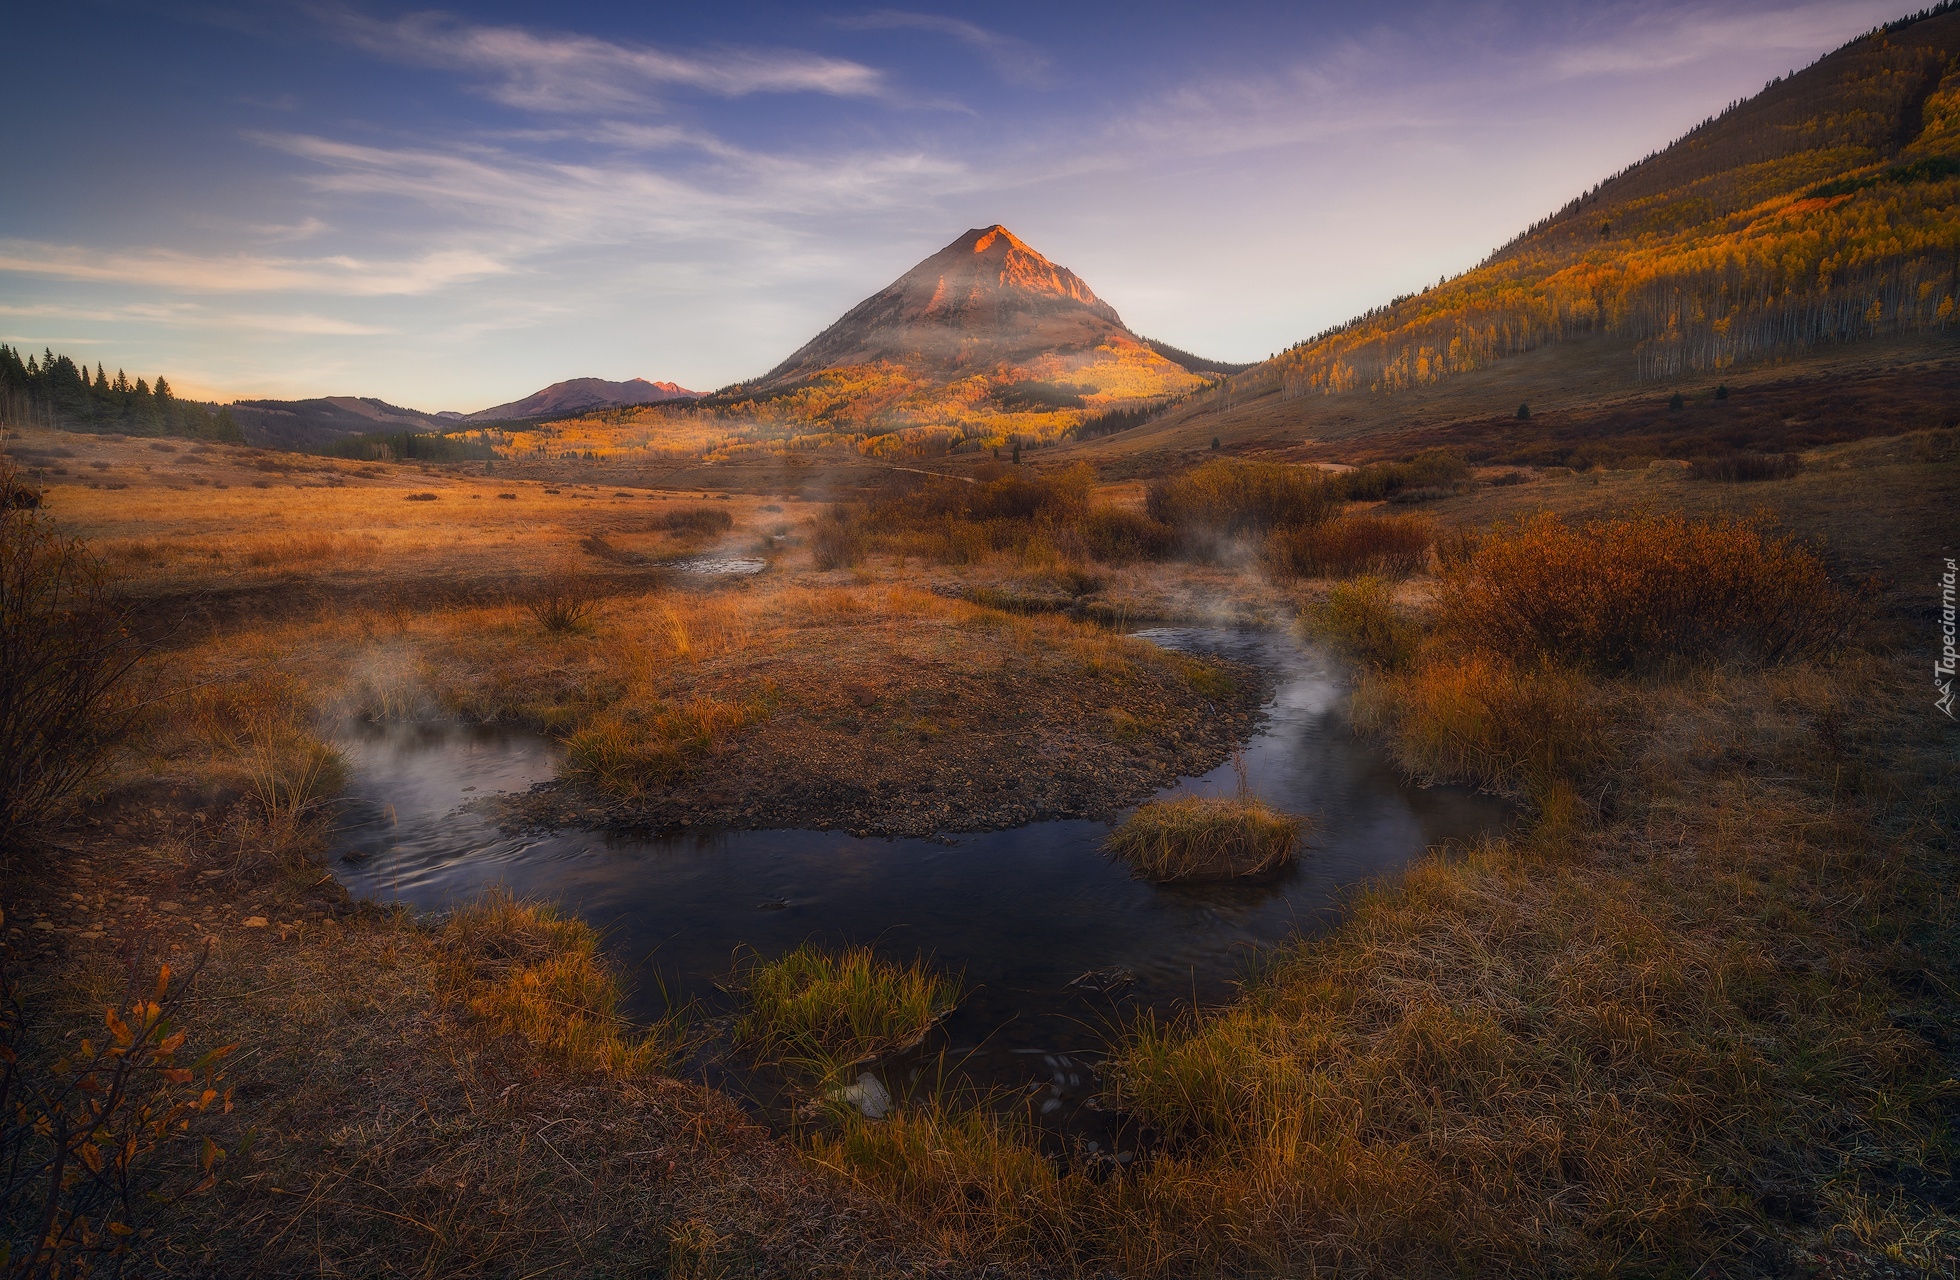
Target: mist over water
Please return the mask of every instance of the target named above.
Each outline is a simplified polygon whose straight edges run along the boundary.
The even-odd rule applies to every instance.
[[[1267,880],[1187,886],[1146,885],[1100,851],[1109,827],[1094,821],[1046,821],[1011,830],[926,839],[884,839],[806,830],[683,832],[645,839],[588,831],[500,833],[481,799],[551,778],[560,753],[541,736],[439,725],[370,727],[340,743],[354,768],[353,801],[340,833],[338,875],[354,894],[431,911],[454,907],[494,885],[557,903],[597,926],[634,983],[629,1011],[652,1018],[677,1002],[708,1018],[736,1007],[720,984],[751,950],[767,959],[808,940],[829,946],[867,944],[900,961],[919,956],[964,977],[968,998],[918,1053],[883,1068],[896,1095],[950,1064],[983,1087],[1042,1088],[1048,1123],[1093,1131],[1093,1063],[1113,1028],[1140,1014],[1220,1003],[1277,943],[1326,930],[1337,918],[1345,890],[1399,870],[1429,847],[1497,831],[1509,816],[1503,803],[1459,788],[1415,788],[1346,725],[1347,682],[1335,664],[1284,633],[1171,627],[1139,633],[1159,644],[1259,664],[1276,676],[1266,722],[1243,751],[1251,786],[1274,805],[1313,820],[1299,860]],[[1237,782],[1230,764],[1161,793],[1231,794]],[[694,1065],[711,1079],[728,1079],[713,1054]]]

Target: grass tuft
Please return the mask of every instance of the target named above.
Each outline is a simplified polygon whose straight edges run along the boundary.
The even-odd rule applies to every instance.
[[[585,582],[575,573],[554,573],[525,606],[531,616],[546,633],[552,635],[568,635],[587,629],[596,606],[594,595]]]
[[[921,960],[902,965],[878,958],[868,947],[854,947],[832,953],[806,943],[775,960],[755,963],[742,976],[751,1007],[736,1029],[737,1039],[783,1059],[846,1066],[917,1043],[959,1001],[960,981],[933,973]]]
[[[600,953],[597,935],[584,921],[562,917],[549,905],[522,902],[498,888],[452,915],[442,933],[451,984],[462,992],[468,1009],[496,1034],[512,1036],[568,1069],[629,1076],[652,1072],[671,1062],[679,1043],[675,1028],[666,1022],[646,1031],[634,1030],[620,1014],[621,992],[617,978]]]
[[[1285,864],[1293,857],[1305,820],[1278,812],[1257,798],[1245,797],[1187,797],[1143,803],[1110,834],[1104,849],[1129,863],[1136,877],[1160,883],[1233,878],[1262,874]]]

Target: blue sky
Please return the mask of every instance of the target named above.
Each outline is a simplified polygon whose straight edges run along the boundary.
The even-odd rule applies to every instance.
[[[0,193],[0,341],[64,351],[211,398],[367,394],[423,409],[482,409],[570,376],[651,377],[705,390],[765,371],[851,305],[970,227],[999,222],[1088,281],[1138,331],[1218,359],[1251,360],[1477,260],[1529,223],[1738,98],[1916,4],[1914,0],[1598,0],[1594,3],[1148,4],[851,5],[474,4],[435,9],[368,3],[70,3],[16,8],[0,103],[11,126]]]

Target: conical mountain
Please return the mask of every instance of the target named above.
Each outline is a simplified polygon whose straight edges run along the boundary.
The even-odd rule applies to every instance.
[[[890,361],[922,367],[1022,361],[1046,353],[1094,348],[1103,344],[1144,345],[1124,325],[1118,313],[1073,272],[1048,260],[999,224],[971,230],[859,304],[765,376],[764,385],[830,368]]]

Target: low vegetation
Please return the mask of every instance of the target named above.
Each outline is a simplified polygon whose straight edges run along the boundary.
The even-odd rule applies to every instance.
[[[546,904],[520,902],[505,890],[494,890],[451,915],[439,938],[448,964],[447,981],[459,1000],[492,1034],[509,1036],[573,1072],[597,1071],[626,1077],[666,1067],[679,1045],[672,1023],[637,1028],[620,1015],[621,989],[611,966],[600,954],[598,936],[586,922],[562,916]]]
[[[1186,550],[1200,550],[1226,539],[1264,535],[1273,530],[1311,525],[1328,518],[1337,500],[1328,482],[1314,469],[1279,464],[1217,459],[1151,484],[1144,505],[1151,518],[1175,530]]]
[[[1275,530],[1266,541],[1265,556],[1268,566],[1283,577],[1344,578],[1364,575],[1400,579],[1423,569],[1437,536],[1433,522],[1418,516],[1346,515],[1319,523]]]
[[[59,815],[65,803],[99,770],[130,724],[135,705],[127,680],[141,652],[125,612],[101,566],[77,539],[58,532],[38,505],[0,504],[0,848],[6,848]],[[19,487],[13,470],[0,458],[0,491],[13,492]]]
[[[1528,521],[1508,535],[1484,539],[1464,562],[1443,573],[1438,592],[1438,627],[1448,643],[1510,659],[1544,659],[1597,670],[1624,670],[1677,662],[1729,657],[1772,663],[1821,653],[1843,636],[1849,607],[1814,552],[1755,523],[1729,518],[1693,519],[1671,514],[1643,514],[1570,525],[1548,514]]]
[[[1737,451],[1719,455],[1692,459],[1689,465],[1689,477],[1696,480],[1737,483],[1782,479],[1795,475],[1802,467],[1796,455],[1785,453],[1760,453]]]
[[[882,959],[865,946],[833,952],[805,944],[774,960],[753,962],[740,976],[749,1009],[735,1031],[738,1038],[766,1056],[802,1064],[824,1064],[825,1074],[916,1043],[959,1002],[960,984],[917,961],[902,965]]]
[[[1459,457],[1448,451],[1431,449],[1401,461],[1372,463],[1334,476],[1330,483],[1339,497],[1352,502],[1381,502],[1412,492],[1454,489],[1467,481],[1470,473],[1468,465]]]
[[[1269,872],[1292,860],[1300,837],[1304,820],[1278,812],[1256,797],[1187,796],[1148,802],[1138,808],[1113,830],[1105,845],[1110,854],[1128,863],[1138,878],[1162,883],[1247,877]]]

